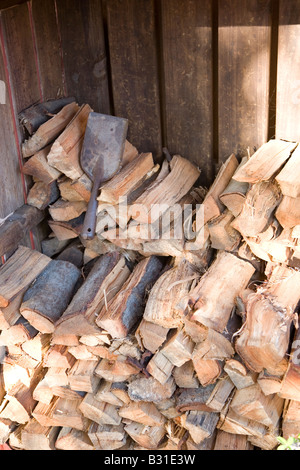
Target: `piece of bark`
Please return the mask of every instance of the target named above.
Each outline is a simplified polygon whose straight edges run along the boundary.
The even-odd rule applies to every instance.
[[[155,208],[151,211],[151,205],[163,205],[164,209],[166,210],[181,199],[192,187],[200,175],[200,171],[191,163],[187,160],[178,155],[175,155],[170,163],[171,171],[165,178],[161,179],[155,187],[151,189],[151,185],[135,202],[131,217],[141,223],[154,222],[161,214]]]
[[[27,199],[27,203],[32,206],[40,210],[45,210],[49,205],[54,203],[59,197],[59,192],[56,181],[51,182],[53,183],[48,184],[41,182],[36,182],[32,187],[29,192]]]
[[[65,201],[60,198],[53,204],[49,205],[49,211],[50,215],[54,221],[69,221],[78,218],[81,214],[87,210],[87,204],[83,201],[76,201],[72,202],[68,201]]]
[[[88,451],[95,450],[94,446],[91,441],[87,433],[82,431],[77,430],[69,427],[62,427],[56,439],[55,444],[55,448],[59,450],[72,451]]]
[[[113,205],[119,203],[122,199],[127,197],[142,183],[149,171],[151,171],[154,166],[152,153],[142,153],[130,163],[123,168],[109,181],[101,186],[101,192],[97,200],[111,203]]]
[[[263,181],[253,185],[247,194],[246,199],[241,212],[237,218],[231,223],[231,226],[242,234],[244,238],[247,237],[255,237],[260,233],[265,231],[270,224],[276,208],[279,204],[282,198],[282,194],[278,185],[276,182],[268,181]]]
[[[23,449],[28,450],[40,450],[44,451],[55,450],[55,444],[59,431],[59,427],[44,427],[39,424],[35,419],[31,419],[25,426],[22,430],[21,437]]]
[[[296,198],[284,195],[276,211],[275,215],[280,224],[285,228],[292,228],[300,224],[300,209],[299,211],[300,198],[298,197]]]
[[[65,128],[70,122],[78,111],[79,107],[76,103],[73,102],[63,107],[59,112],[48,121],[41,125],[33,135],[26,141],[22,145],[22,153],[24,158],[27,158],[33,155],[45,147],[53,141]]]
[[[241,259],[230,253],[224,252],[219,252],[216,259],[203,276],[197,286],[190,293],[189,305],[192,310],[191,320],[197,322],[222,333],[228,322],[234,303],[235,299],[239,294],[247,285],[255,270],[253,266],[248,262]]]
[[[285,163],[289,159],[290,155],[294,150],[297,144],[276,139],[273,139],[261,146],[252,156],[245,165],[244,164],[233,177],[236,181],[252,183],[256,183],[260,181],[266,181],[271,179]]]
[[[34,155],[26,161],[22,168],[22,173],[29,175],[40,181],[44,182],[45,184],[49,184],[58,179],[61,174],[61,172],[52,167],[48,164],[47,157],[51,147],[51,144]]]
[[[75,286],[81,274],[78,268],[69,262],[57,260],[52,260],[38,277],[35,282],[27,291],[24,295],[20,310],[21,315],[28,320],[30,324],[42,333],[53,333],[55,328],[55,323],[61,316],[66,309],[73,295]]]
[[[231,409],[236,413],[251,420],[256,421],[268,427],[275,427],[279,420],[282,412],[284,400],[276,394],[266,397],[257,383],[251,386],[241,390],[237,390],[230,405]]]
[[[62,316],[56,324],[56,332],[58,335],[69,334],[81,335],[98,333],[102,330],[95,324],[95,317],[101,310],[119,291],[128,277],[130,272],[126,265],[126,260],[122,254],[114,252],[102,256],[97,261],[83,284],[76,293]]]
[[[5,220],[0,226],[0,256],[2,256],[9,253],[17,248],[20,242],[22,242],[25,233],[29,231],[35,227],[42,221],[45,216],[45,212],[26,204],[25,204],[8,217]]]
[[[268,370],[273,368],[282,361],[287,351],[290,337],[290,329],[294,316],[294,312],[299,299],[299,289],[300,275],[298,271],[288,267],[276,265],[270,275],[267,284],[257,289],[257,292],[248,296],[246,306],[246,321],[236,341],[235,346],[236,351],[240,356],[248,368],[256,372],[260,372],[264,369]]]
[[[276,180],[279,184],[282,192],[285,196],[296,198],[300,196],[299,175],[299,166],[300,152],[299,145],[297,145],[290,158],[286,163],[280,173],[276,176]]]
[[[231,213],[236,217],[240,214],[243,205],[245,201],[245,197],[247,192],[249,188],[249,184],[244,182],[240,182],[236,181],[232,178],[228,185],[225,189],[219,196],[220,201],[224,204]],[[238,167],[236,173],[247,161],[247,157],[244,157]]]
[[[21,292],[30,285],[45,268],[50,263],[51,259],[35,250],[33,250],[23,246],[19,246],[17,250],[0,269],[0,307],[7,307],[17,294]]]
[[[84,174],[80,164],[80,154],[82,146],[88,118],[89,115],[92,110],[90,106],[87,104],[81,106],[77,113],[65,129],[55,141],[52,146],[47,158],[49,164],[60,171],[72,180],[76,180]]]
[[[65,106],[75,101],[75,97],[63,97],[65,98],[53,99],[49,100],[45,102],[35,104],[23,110],[18,114],[18,118],[20,123],[27,131],[29,135],[33,135],[37,131],[40,126],[52,118],[54,114],[56,114]]]
[[[158,325],[168,329],[171,328],[178,328],[183,322],[183,310],[178,305],[180,300],[184,297],[188,295],[193,280],[198,279],[202,275],[188,262],[184,260],[177,266],[176,266],[162,274],[154,285],[149,295],[143,317],[147,321]]]
[[[210,385],[206,387],[201,386],[194,389],[181,389],[177,395],[176,393],[176,409],[181,413],[192,410],[207,411],[212,411],[206,404],[206,403],[210,396],[213,390],[214,385]]]
[[[105,306],[101,310],[96,320],[96,324],[110,333],[112,337],[118,338],[126,336],[131,331],[142,316],[144,311],[146,291],[151,288],[158,278],[163,267],[163,265],[159,258],[153,256],[143,260],[135,267],[133,272],[116,296]]]

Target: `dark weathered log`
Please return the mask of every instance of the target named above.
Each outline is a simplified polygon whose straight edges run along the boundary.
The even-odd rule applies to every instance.
[[[20,311],[23,316],[39,331],[43,333],[53,333],[55,323],[60,317],[66,309],[74,291],[74,288],[80,276],[80,270],[71,263],[59,260],[52,260],[45,269],[38,277],[35,282],[27,291],[24,296]]]
[[[29,231],[40,223],[43,219],[45,215],[44,212],[34,207],[25,204],[6,219],[4,223],[0,227],[0,256],[1,256],[15,249],[24,237],[25,231]]]

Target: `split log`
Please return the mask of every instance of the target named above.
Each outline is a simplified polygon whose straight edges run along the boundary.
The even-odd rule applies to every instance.
[[[66,261],[52,260],[38,277],[33,285],[29,288],[25,294],[20,309],[20,314],[29,321],[29,323],[42,333],[46,334],[54,331],[56,322],[61,316],[66,309],[73,295],[75,286],[81,274],[79,270],[72,264]]]
[[[69,221],[77,218],[87,210],[87,205],[85,201],[75,201],[71,202],[69,201],[65,201],[60,198],[53,203],[48,204],[49,208],[49,213],[53,220],[61,222],[65,221]]]
[[[205,218],[205,223],[215,216],[219,216],[225,207],[221,201],[220,197],[228,186],[239,165],[238,161],[235,155],[231,154],[222,165],[214,181],[206,195],[204,202],[205,207],[207,203],[207,208],[205,208],[205,214],[207,214]],[[210,210],[207,209],[210,208]]]
[[[229,410],[225,410],[221,412],[220,417],[219,423],[217,425],[218,429],[233,434],[252,436],[260,438],[264,438],[267,433],[267,427],[257,421],[251,420],[234,412],[230,407]]]
[[[195,374],[195,370],[192,361],[190,360],[179,367],[175,367],[172,373],[173,376],[176,383],[177,387],[182,388],[195,388],[199,387],[199,382]]]
[[[63,427],[70,427],[80,431],[87,431],[89,424],[89,420],[83,416],[78,407],[82,399],[78,400],[70,400],[57,397],[54,397],[50,404],[46,405],[39,402],[32,413],[33,417],[43,426],[48,427],[56,426]]]
[[[229,400],[230,400],[235,387],[233,383],[229,377],[225,375],[220,377],[213,389],[211,393],[206,402],[208,408],[215,412],[221,412],[225,407]]]
[[[244,365],[241,360],[233,358],[227,360],[224,366],[224,370],[228,375],[235,386],[238,390],[249,387],[255,384],[257,380],[258,374],[252,371],[247,370],[247,369]]]
[[[94,446],[90,439],[88,433],[81,431],[68,427],[63,427],[60,431],[56,439],[55,444],[55,448],[59,450],[71,451],[75,450],[88,451],[95,450]]]
[[[202,277],[199,283],[190,293],[189,306],[192,310],[191,320],[197,322],[222,333],[227,324],[234,305],[235,299],[241,291],[245,289],[249,281],[255,270],[253,266],[248,262],[241,259],[230,253],[224,252],[219,252],[216,259],[205,274]]]
[[[43,219],[45,215],[44,212],[32,206],[25,204],[18,209],[11,215],[10,215],[0,227],[0,257],[16,249],[24,237],[24,233],[31,230],[39,224]]]
[[[67,375],[70,388],[74,391],[80,391],[90,393],[95,393],[98,387],[100,380],[94,373],[98,361],[77,360],[73,366],[68,372]]]
[[[27,160],[22,168],[22,173],[32,176],[35,179],[44,183],[48,185],[54,181],[58,179],[61,174],[62,173],[49,165],[47,160],[47,156],[50,150],[51,144],[37,153]]]
[[[146,371],[160,383],[164,384],[170,379],[174,366],[174,365],[161,351],[157,351],[151,359],[146,367]]]
[[[295,198],[288,196],[284,196],[277,209],[275,215],[280,224],[285,228],[292,228],[300,224],[300,209],[299,211],[300,198]]]
[[[48,222],[49,226],[54,233],[58,240],[63,241],[73,239],[78,237],[81,233],[85,216],[85,212],[78,217],[69,221],[55,221],[49,220]]]
[[[244,164],[233,177],[236,181],[252,183],[257,183],[257,182],[270,180],[287,161],[297,145],[298,144],[275,139],[273,139],[261,146],[252,156],[245,165]]]
[[[215,443],[213,450],[220,451],[246,451],[253,450],[253,446],[248,440],[246,435],[233,434],[218,430]]]
[[[62,108],[76,100],[72,97],[65,97],[67,98],[52,99],[45,102],[35,104],[21,111],[18,116],[20,124],[25,128],[29,135],[33,135],[37,131],[40,126],[52,118],[53,114],[57,114]]]
[[[239,216],[232,222],[231,226],[242,234],[244,238],[247,237],[255,237],[260,233],[265,231],[269,226],[275,211],[281,200],[282,196],[279,186],[276,182],[269,181],[267,182],[260,182],[253,185],[247,194],[245,203]]]
[[[154,256],[143,260],[138,264],[117,295],[105,306],[101,310],[96,320],[96,324],[110,333],[113,338],[118,338],[125,337],[136,325],[143,314],[145,303],[146,290],[150,290],[152,286],[160,275],[163,265],[159,258]]]
[[[28,204],[41,210],[45,210],[49,205],[54,203],[59,197],[59,191],[55,180],[49,184],[42,182],[36,182],[32,187],[29,192],[27,199]]]
[[[281,383],[279,394],[282,398],[298,401],[300,401],[299,393],[300,381],[300,369],[299,352],[300,336],[300,332],[299,327],[294,334],[293,341],[291,349],[290,358],[288,365]]]
[[[88,419],[97,423],[101,425],[111,425],[118,426],[121,422],[121,418],[118,413],[118,408],[113,405],[103,402],[98,401],[92,393],[87,393],[82,401],[79,406],[79,408],[83,415]]]
[[[239,215],[242,209],[245,199],[247,193],[249,188],[249,184],[244,182],[240,182],[236,181],[232,178],[228,185],[219,197],[220,200],[227,208],[233,215],[235,218]],[[241,162],[236,171],[237,172],[247,161],[247,157],[244,157]]]
[[[33,155],[45,147],[53,141],[64,129],[70,122],[78,111],[79,107],[76,103],[73,102],[63,107],[59,112],[48,121],[41,125],[33,135],[26,141],[22,145],[22,153],[24,158],[27,158]]]
[[[80,165],[80,154],[82,146],[88,118],[89,115],[92,110],[88,104],[82,105],[72,120],[66,128],[55,141],[52,146],[47,158],[49,164],[64,174],[72,180],[76,180],[83,175],[83,171]]]
[[[126,425],[125,430],[130,437],[141,446],[146,449],[157,449],[159,445],[162,441],[165,435],[165,430],[163,426],[155,426],[153,427],[145,426],[139,423],[132,422],[132,423]]]
[[[206,404],[206,403],[210,396],[214,388],[214,385],[210,385],[206,387],[200,387],[193,389],[182,389],[176,396],[176,409],[181,413],[192,410],[203,411],[208,411],[206,412],[212,411]]]
[[[276,176],[276,180],[279,184],[282,192],[285,196],[290,196],[288,197],[296,198],[300,196],[299,175],[299,170],[300,152],[299,145],[297,145],[290,158],[285,165],[278,175]]]
[[[58,364],[60,368],[67,370],[71,368],[76,361],[74,357],[68,352],[67,346],[61,345],[55,345],[50,347],[45,356],[43,362],[43,367],[48,368],[57,367]]]
[[[102,256],[97,261],[83,284],[76,293],[62,316],[56,323],[56,334],[60,335],[69,334],[81,335],[98,333],[101,331],[95,322],[95,317],[101,310],[119,291],[128,277],[130,272],[126,265],[124,256],[117,252],[113,252]]]
[[[111,404],[115,406],[123,406],[124,402],[117,397],[113,392],[114,388],[114,385],[119,384],[117,383],[115,384],[111,382],[109,382],[103,379],[100,383],[98,388],[95,394],[94,395],[97,400],[101,402],[102,401]]]
[[[206,350],[205,345],[202,349],[202,342],[195,347],[193,352],[192,359],[193,365],[198,379],[201,385],[205,387],[210,384],[215,383],[220,376],[222,372],[222,362],[218,360],[212,359],[205,359],[205,354]]]
[[[22,344],[22,350],[31,357],[37,361],[40,362],[42,361],[44,357],[50,346],[50,343],[51,335],[38,333],[35,337],[26,341]]]
[[[189,432],[192,439],[196,444],[200,443],[211,436],[215,430],[217,424],[219,420],[219,414],[210,412],[200,411],[190,411],[185,415],[185,419],[183,425]]]
[[[263,368],[268,370],[276,367],[282,360],[287,352],[290,336],[290,329],[294,316],[294,312],[299,299],[299,291],[300,275],[298,271],[288,267],[276,265],[270,275],[267,284],[257,289],[257,292],[248,296],[246,306],[246,321],[235,344],[236,351],[240,356],[248,368],[256,372],[261,372]]]
[[[200,175],[200,171],[191,163],[187,160],[178,155],[175,155],[170,162],[171,171],[166,177],[162,179],[153,187],[150,186],[134,203],[132,213],[132,218],[141,223],[152,223],[160,217],[161,213],[161,209],[166,210],[171,206],[178,202],[192,187]],[[153,210],[152,204],[156,205]],[[158,206],[163,205],[163,208]]]
[[[166,339],[169,329],[148,321],[143,318],[138,327],[135,333],[137,339],[141,350],[148,350],[154,354],[164,342]]]
[[[0,269],[0,307],[7,307],[15,297],[17,295],[30,285],[45,268],[50,263],[51,259],[48,257],[34,250],[32,250],[26,247],[20,246],[17,250]]]
[[[64,174],[62,177],[57,179],[57,183],[59,188],[60,194],[62,199],[66,201],[73,202],[81,202],[86,200],[74,189],[74,181],[69,178],[67,178]]]
[[[81,197],[88,203],[89,202],[92,188],[92,182],[86,174],[85,173],[76,180],[75,179],[72,183],[72,187],[79,195]]]
[[[38,331],[24,318],[20,317],[14,325],[7,329],[2,331],[0,335],[0,344],[7,346],[15,345],[19,345],[33,338],[37,335]]]
[[[136,188],[142,184],[148,173],[153,169],[154,165],[152,153],[142,153],[130,163],[126,165],[109,181],[103,185],[102,184],[100,195],[98,198],[99,201],[109,202],[113,205],[119,203],[123,198],[127,198]]]
[[[9,328],[15,324],[20,317],[20,308],[22,301],[24,293],[26,289],[22,291],[13,298],[10,303],[7,307],[0,308],[0,330],[5,330]]]
[[[164,384],[160,384],[157,380],[152,377],[149,378],[139,378],[130,382],[128,386],[128,393],[131,400],[136,401],[145,401],[149,402],[158,403],[173,396],[176,386],[174,380],[172,377]]]
[[[158,325],[167,329],[172,328],[178,328],[183,322],[183,317],[184,307],[179,307],[179,302],[188,295],[192,283],[195,279],[199,279],[201,275],[189,262],[183,260],[178,266],[176,266],[162,274],[152,288],[148,298],[143,318],[147,321]]]
[[[132,402],[128,405],[121,407],[119,411],[119,415],[123,418],[142,424],[146,426],[163,426],[166,420],[163,415],[159,412],[157,408],[153,403],[145,402]]]
[[[287,403],[283,413],[282,430],[283,438],[287,439],[290,437],[298,437],[299,433],[300,417],[300,405],[299,401],[291,400],[287,402]],[[277,443],[278,445],[278,440]]]
[[[122,382],[127,380],[131,377],[139,373],[139,370],[134,366],[126,362],[126,358],[122,357],[119,359],[114,361],[106,359],[102,359],[98,364],[95,370],[95,375],[104,379],[111,382]]]
[[[42,450],[44,451],[55,450],[55,444],[59,431],[59,427],[44,427],[39,424],[35,419],[31,419],[23,428],[21,434],[22,448],[26,450]]]
[[[208,228],[210,237],[211,245],[212,249],[231,251],[236,251],[241,241],[241,236],[239,232],[233,228],[231,224],[234,221],[234,217],[232,213],[226,210],[219,216],[208,222]]]
[[[268,427],[275,427],[279,421],[283,408],[284,400],[276,394],[266,397],[257,383],[252,386],[236,391],[230,406],[233,411],[239,415],[260,423]]]
[[[194,343],[190,337],[186,333],[183,329],[178,330],[170,337],[168,339],[160,350],[167,359],[175,366],[179,367],[186,363],[187,361],[191,360],[194,347]]]

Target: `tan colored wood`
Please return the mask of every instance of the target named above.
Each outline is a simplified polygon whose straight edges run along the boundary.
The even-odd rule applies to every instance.
[[[241,361],[233,358],[226,360],[224,367],[224,371],[226,372],[237,389],[240,389],[248,387],[252,385],[256,382],[258,374],[252,371],[247,370],[247,369]]]
[[[288,159],[295,148],[297,144],[277,139],[273,139],[261,146],[252,156],[245,165],[244,164],[233,177],[236,181],[252,183],[256,183],[260,181],[265,181],[270,180]]]
[[[159,382],[159,383],[164,384],[170,379],[174,366],[174,364],[164,355],[162,351],[157,351],[151,359],[148,364],[146,368],[147,372]]]
[[[242,182],[238,182],[233,179],[233,177],[223,192],[218,196],[223,205],[226,206],[229,211],[236,217],[238,216],[241,211],[243,205],[245,201],[245,197],[247,192],[249,188],[249,184]],[[249,160],[245,156],[241,161],[236,171],[237,173],[241,167]]]
[[[295,198],[285,195],[279,205],[276,211],[275,215],[281,225],[285,228],[292,228],[300,224],[300,213],[299,208],[300,198]]]
[[[58,364],[60,368],[69,369],[75,363],[75,359],[68,351],[67,346],[63,345],[55,345],[50,347],[45,356],[43,362],[44,367],[57,367]]]
[[[196,444],[200,443],[211,436],[215,429],[219,419],[219,414],[210,412],[200,411],[189,411],[185,416],[183,425],[189,432],[191,437]]]
[[[69,370],[67,375],[70,388],[75,391],[80,391],[90,393],[94,393],[98,386],[100,381],[99,377],[95,376],[94,372],[97,365],[97,361],[77,360],[70,370]]]
[[[159,403],[164,400],[171,398],[176,388],[174,380],[172,377],[164,384],[160,384],[155,378],[151,377],[149,378],[138,378],[130,382],[128,386],[128,393],[131,400],[136,401],[144,401],[156,403]]]
[[[205,354],[207,351],[207,346],[202,347],[202,342],[195,347],[192,357],[192,360],[197,377],[201,385],[205,387],[210,384],[215,383],[220,376],[222,372],[222,364],[220,361],[213,359],[205,359]]]
[[[59,189],[61,197],[63,200],[71,202],[80,202],[85,201],[84,197],[79,194],[78,191],[76,191],[74,187],[74,183],[71,179],[66,177],[67,176],[63,176],[57,180],[57,182]]]
[[[199,382],[195,374],[195,370],[192,362],[191,360],[186,362],[182,365],[182,366],[174,368],[172,374],[176,383],[177,386],[181,388],[195,388],[199,387]]]
[[[230,398],[235,387],[233,383],[229,377],[225,375],[220,377],[213,389],[209,397],[206,402],[206,404],[212,411],[217,412],[221,412]]]
[[[208,227],[210,238],[211,243],[211,247],[218,250],[236,251],[241,241],[241,236],[239,232],[233,228],[231,224],[234,220],[233,214],[229,211],[224,211],[219,217],[215,218],[208,223]]]
[[[299,177],[299,164],[300,152],[299,145],[297,145],[290,158],[286,163],[280,173],[276,176],[276,180],[279,184],[282,192],[285,196],[290,196],[288,197],[296,198],[300,196]]]
[[[87,202],[89,202],[92,188],[92,182],[86,174],[85,173],[77,179],[72,182],[72,187],[79,195],[81,197]]]
[[[88,118],[89,115],[92,110],[88,104],[82,105],[72,120],[66,128],[54,142],[47,157],[48,163],[71,179],[76,180],[83,175],[83,171],[80,165],[80,154]]]
[[[54,426],[55,427],[44,427],[39,424],[35,419],[31,419],[25,426],[22,430],[21,435],[21,439],[24,450],[40,450],[44,451],[55,450],[55,442],[59,432],[59,428]]]
[[[241,259],[230,253],[224,252],[218,252],[217,257],[206,273],[202,277],[199,283],[190,293],[190,297],[189,304],[193,312],[191,318],[192,321],[198,322],[221,333],[225,328],[230,316],[234,303],[235,299],[239,294],[247,285],[255,270],[253,266],[248,262]]]
[[[222,411],[219,422],[217,425],[218,429],[220,429],[231,434],[237,434],[241,435],[254,436],[259,438],[263,438],[267,432],[267,427],[260,423],[256,421],[251,420],[244,416],[242,416],[236,413],[231,409]]]
[[[56,439],[55,444],[55,448],[59,450],[72,451],[89,451],[94,450],[94,446],[89,438],[88,434],[82,431],[77,430],[69,427],[63,427],[60,431]]]
[[[85,431],[88,429],[89,423],[88,419],[83,416],[78,407],[80,403],[78,400],[69,400],[64,398],[54,397],[50,404],[46,405],[39,402],[32,413],[33,417],[43,426],[49,426],[70,427],[80,431]]]
[[[148,350],[154,354],[156,352],[166,339],[169,329],[164,327],[148,321],[143,318],[138,327],[135,333],[135,335],[138,341],[139,345],[142,350]]]
[[[163,439],[165,434],[165,430],[163,426],[155,426],[151,427],[138,423],[133,422],[126,425],[125,430],[133,440],[143,447],[147,449],[157,449],[157,448]]]
[[[119,360],[113,361],[106,359],[102,359],[98,364],[95,370],[95,374],[99,377],[103,378],[108,381],[115,382],[121,382],[126,380],[138,373],[138,369],[132,365],[126,362],[126,358],[122,358]]]
[[[45,184],[49,184],[58,179],[61,174],[62,173],[49,165],[47,160],[47,156],[50,150],[51,146],[52,145],[48,145],[48,146],[41,150],[26,161],[22,168],[22,172],[27,175],[30,175],[40,181],[44,182]]]
[[[69,221],[78,217],[87,210],[87,205],[85,201],[65,201],[60,198],[53,204],[49,204],[49,213],[54,221]]]
[[[85,395],[85,396],[81,403],[80,402],[79,408],[85,417],[90,420],[102,425],[108,424],[109,425],[114,425],[118,426],[121,422],[121,418],[118,413],[118,409],[116,406],[103,402],[101,402],[95,398],[93,394],[89,393]]]
[[[48,184],[41,182],[36,182],[32,187],[29,192],[27,199],[28,204],[38,209],[43,210],[47,208],[51,204],[55,202],[59,197],[59,191],[55,180],[52,183]]]
[[[44,357],[50,346],[50,341],[51,335],[46,334],[38,333],[35,337],[26,341],[22,344],[22,349],[23,351],[34,359],[40,362],[42,361]]]
[[[300,402],[293,400],[289,400],[291,401],[286,401],[285,409],[283,413],[282,432],[283,438],[287,439],[292,436],[297,438],[299,434],[300,411]]]
[[[146,426],[163,426],[166,420],[153,403],[145,402],[131,402],[129,405],[121,407],[119,411],[119,415],[123,418],[128,419],[135,422],[143,424]]]
[[[228,433],[220,430],[218,430],[214,447],[213,449],[217,451],[246,451],[253,450],[253,445],[248,441],[247,436]]]
[[[25,158],[29,157],[33,155],[45,147],[53,141],[64,129],[67,125],[73,118],[77,112],[80,107],[74,102],[67,105],[58,113],[45,123],[41,125],[37,131],[28,140],[23,143],[22,148],[23,157]]]

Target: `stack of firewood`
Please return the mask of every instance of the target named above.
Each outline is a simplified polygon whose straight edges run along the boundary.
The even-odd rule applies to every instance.
[[[120,171],[100,189],[96,234],[92,240],[83,240],[80,234],[92,184],[80,168],[79,157],[90,106],[80,106],[71,100],[31,132],[23,146],[24,172],[33,177],[34,183],[28,195],[28,203],[49,211],[50,236],[42,242],[42,253],[21,245],[0,269],[0,441],[16,449],[158,449],[276,449],[278,436],[299,435],[300,411],[298,341],[298,303],[300,296],[299,248],[300,226],[297,204],[300,199],[299,168],[300,152],[296,143],[272,140],[240,163],[233,154],[225,161],[209,191],[196,185],[201,171],[180,155],[170,156],[166,149],[163,162],[155,163],[151,153],[140,153],[127,141]],[[189,219],[190,230],[175,237],[186,204],[192,207]],[[164,205],[158,212],[152,211],[153,204]],[[164,236],[168,228],[172,236]]]

